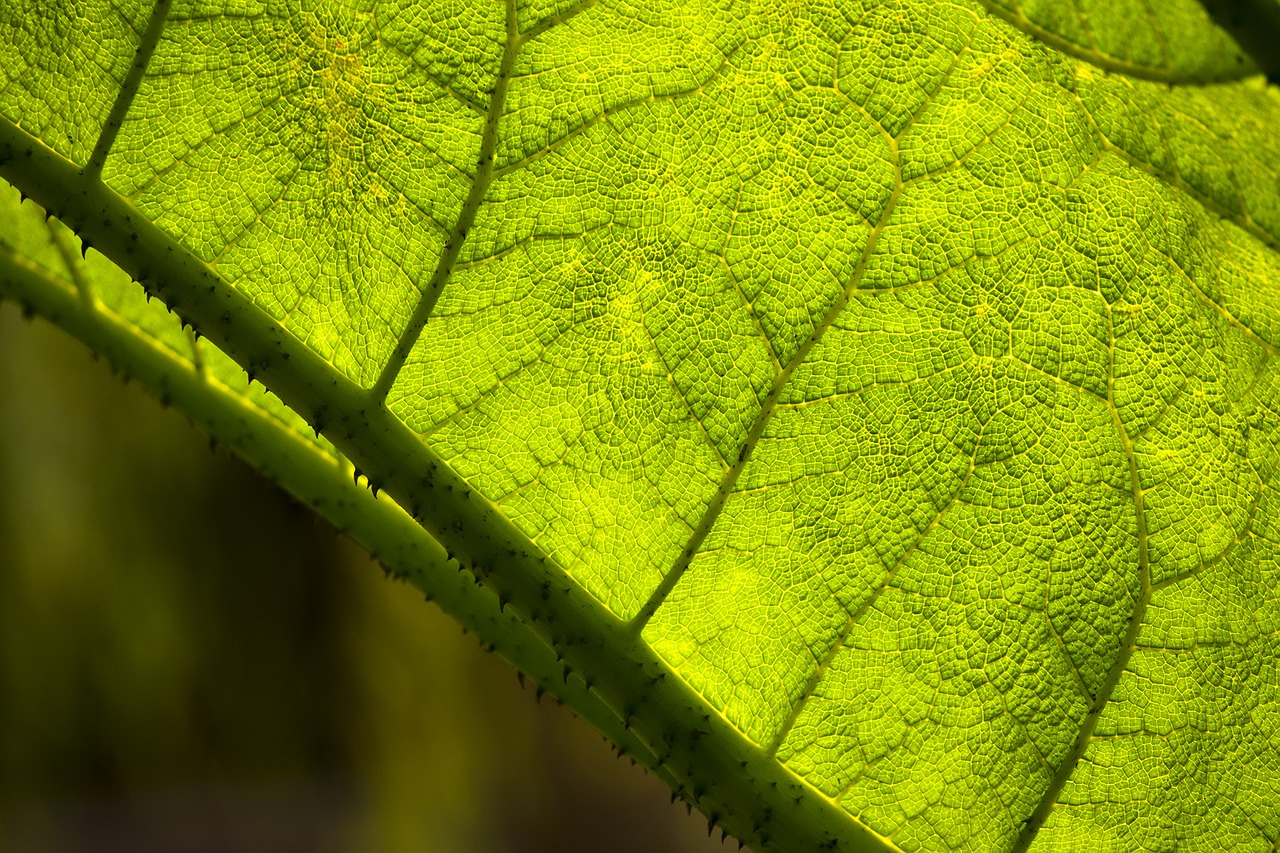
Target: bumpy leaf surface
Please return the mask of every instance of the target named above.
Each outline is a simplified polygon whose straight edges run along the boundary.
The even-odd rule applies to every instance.
[[[1275,487],[1280,435],[1280,98],[1231,39],[1191,0],[1028,2],[376,0],[140,3],[0,1],[0,117],[91,173],[328,366],[335,381],[358,385],[477,493],[537,552],[572,581],[568,594],[618,621],[699,699],[692,713],[722,722],[797,786],[778,797],[811,799],[843,821],[814,834],[904,850],[1275,850],[1280,838],[1280,503]],[[769,805],[751,817],[716,815],[752,844],[768,844]],[[130,283],[104,278],[97,299],[141,313]],[[692,801],[719,783],[670,766]],[[187,342],[135,315],[134,329],[181,349]],[[5,229],[37,227],[7,207]],[[39,241],[6,238],[19,255]]]

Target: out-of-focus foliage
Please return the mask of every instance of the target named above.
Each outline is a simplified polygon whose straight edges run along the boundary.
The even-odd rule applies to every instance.
[[[319,524],[238,462],[209,450],[177,415],[107,376],[107,368],[46,326],[23,323],[13,305],[0,308],[0,837],[0,850],[27,853],[102,853],[137,851],[453,853],[457,851],[709,850],[704,823],[669,805],[665,789],[611,754],[596,735],[557,706],[520,689],[506,664],[481,649],[409,586],[383,578],[361,550]]]

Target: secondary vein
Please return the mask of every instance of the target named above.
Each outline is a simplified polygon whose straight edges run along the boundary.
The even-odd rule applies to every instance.
[[[976,457],[983,437],[981,433],[975,443],[968,467],[948,502],[936,511],[933,517],[911,543],[885,572],[880,584],[869,594],[849,616],[843,628],[826,651],[818,666],[811,675],[800,695],[794,702],[787,717],[768,745],[766,753],[775,758],[779,750],[786,741],[807,704],[813,697],[835,658],[844,649],[855,628],[862,618],[891,586],[898,572],[937,526],[945,515],[960,499],[968,485],[976,466]],[[1038,748],[1028,735],[1028,741],[1039,754]]]
[[[504,172],[494,173],[494,158],[498,137],[499,120],[503,112],[516,60],[523,46],[549,29],[592,7],[598,0],[586,0],[522,33],[519,28],[516,0],[506,0],[505,25],[506,43],[485,116],[475,175],[454,227],[449,234],[436,267],[420,297],[419,302],[370,393],[377,405],[384,405],[388,394],[433,312],[444,286],[452,274],[463,244],[472,228],[479,209],[495,177],[501,177]]]
[[[126,115],[136,95],[167,21],[172,0],[156,0],[149,19],[121,88],[111,109],[84,170],[86,176],[96,179],[100,178],[105,162]]]
[[[675,563],[631,622],[632,629],[639,634],[684,574],[724,507],[750,457],[751,451],[758,442],[778,405],[780,399],[792,376],[848,303],[858,284],[902,192],[902,185],[899,179],[869,237],[849,284],[805,341],[775,378],[756,418],[749,430],[735,462],[725,473],[715,494]],[[892,140],[896,161],[897,157],[896,140]]]
[[[1137,637],[1145,617],[1145,611],[1153,591],[1150,572],[1147,521],[1141,482],[1133,446],[1115,405],[1113,388],[1115,335],[1113,326],[1109,336],[1111,353],[1108,370],[1107,407],[1127,462],[1134,508],[1138,556],[1139,590],[1117,657],[1079,727],[1076,739],[1059,764],[1040,800],[1025,821],[1009,853],[1025,853],[1055,806],[1062,790],[1073,775],[1078,763],[1091,743],[1102,712],[1126,669],[1137,643]]]
[[[979,0],[980,5],[990,14],[1005,21],[1056,51],[1078,59],[1100,69],[1139,79],[1174,85],[1204,86],[1245,79],[1257,72],[1247,65],[1236,71],[1214,75],[1201,74],[1193,71],[1180,71],[1167,62],[1163,68],[1122,59],[1082,45],[1043,27],[1033,21],[1020,9],[1012,10],[992,0]],[[1092,39],[1093,35],[1091,27],[1088,32]]]
[[[904,188],[900,169],[899,140],[914,124],[914,117],[894,137],[886,134],[896,171],[894,188],[870,234],[848,284],[811,333],[775,378],[756,418],[749,430],[735,462],[725,473],[718,488],[685,546],[656,589],[629,623],[633,631],[639,634],[685,573],[709,532],[716,522],[770,419],[779,406],[779,401],[793,374],[847,306],[857,290],[880,237],[891,217]],[[946,84],[965,50],[960,50],[938,87]],[[921,113],[929,105],[927,100],[920,108]]]
[[[493,165],[498,133],[498,122],[504,108],[515,62],[524,41],[519,31],[515,0],[506,0],[505,24],[506,42],[485,118],[475,173],[470,189],[432,275],[422,293],[416,308],[371,391],[376,404],[382,405],[433,311],[445,284],[451,275],[459,254],[493,178]]]

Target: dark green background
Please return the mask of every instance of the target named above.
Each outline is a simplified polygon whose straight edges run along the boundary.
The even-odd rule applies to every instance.
[[[185,851],[415,851],[702,851],[723,849],[701,817],[669,804],[669,791],[623,760],[569,712],[519,686],[513,671],[406,585],[387,580],[363,552],[226,453],[210,453],[206,440],[180,417],[116,378],[77,343],[42,323],[28,323],[8,304],[0,306],[0,850],[24,853]]]

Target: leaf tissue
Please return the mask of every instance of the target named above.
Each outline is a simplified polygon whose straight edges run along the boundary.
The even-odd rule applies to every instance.
[[[68,329],[365,544],[735,837],[759,850],[978,851],[1275,851],[1280,843],[1280,501],[1280,97],[1274,84],[1280,29],[1275,2],[995,0],[158,0],[0,0],[0,202],[0,293]]]

